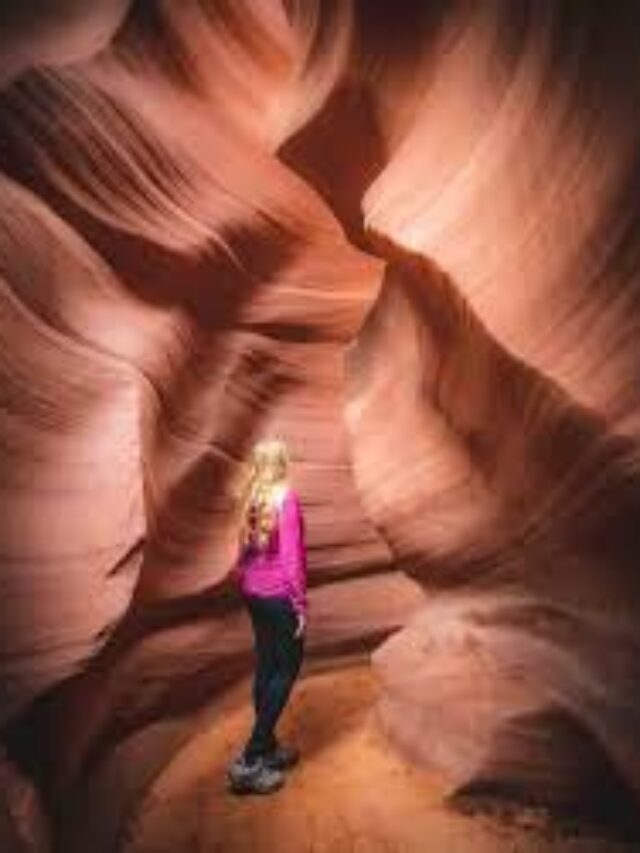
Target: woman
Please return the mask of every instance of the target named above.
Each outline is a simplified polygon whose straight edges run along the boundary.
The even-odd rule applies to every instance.
[[[279,744],[275,734],[275,727],[286,704],[302,663],[307,609],[304,525],[299,498],[288,482],[288,458],[285,444],[277,439],[258,442],[253,451],[252,470],[241,514],[239,555],[234,574],[252,621],[257,662],[253,685],[255,724],[242,753],[233,763],[228,773],[231,788],[236,792],[268,793],[284,785],[284,770],[296,763],[299,757],[297,750]]]

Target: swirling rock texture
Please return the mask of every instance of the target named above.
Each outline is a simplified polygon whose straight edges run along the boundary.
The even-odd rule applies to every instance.
[[[371,651],[382,689],[380,713],[390,740],[416,760],[446,771],[454,803],[496,795],[619,822],[635,810],[640,790],[640,673],[637,650],[640,391],[637,386],[640,222],[639,10],[632,0],[607,5],[587,0],[382,0],[235,0],[30,2],[0,12],[0,383],[2,620],[3,850],[114,850],[146,786],[193,728],[193,714],[251,666],[246,619],[226,580],[234,552],[234,497],[254,438],[275,431],[288,438],[308,518],[311,597],[310,658],[320,664]]]

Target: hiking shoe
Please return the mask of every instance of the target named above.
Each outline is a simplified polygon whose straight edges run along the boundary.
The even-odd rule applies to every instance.
[[[294,747],[289,747],[282,745],[278,745],[264,757],[264,763],[268,768],[281,771],[292,767],[298,763],[300,756],[299,751]]]
[[[227,776],[230,788],[235,793],[245,793],[268,794],[281,788],[285,780],[284,774],[279,770],[268,767],[262,758],[256,759],[252,762],[247,762],[243,756],[234,761],[228,771]]]

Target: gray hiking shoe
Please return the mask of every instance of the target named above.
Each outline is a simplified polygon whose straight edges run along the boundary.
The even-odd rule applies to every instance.
[[[285,779],[284,774],[280,770],[268,767],[264,759],[259,758],[250,763],[242,756],[233,762],[228,771],[227,776],[230,789],[235,793],[246,793],[267,794],[275,791],[283,786]]]
[[[285,770],[294,766],[298,763],[300,756],[299,750],[294,747],[281,745],[277,745],[273,750],[264,757],[264,763],[268,768],[276,770]]]

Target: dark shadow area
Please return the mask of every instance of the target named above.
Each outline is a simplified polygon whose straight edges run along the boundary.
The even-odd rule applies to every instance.
[[[561,710],[550,710],[543,713],[520,716],[510,720],[507,728],[499,734],[493,749],[498,756],[509,756],[518,751],[522,761],[527,763],[528,778],[525,785],[519,776],[516,765],[510,778],[504,764],[489,765],[470,783],[459,788],[448,800],[449,806],[466,814],[489,814],[508,820],[514,820],[529,821],[530,827],[550,836],[597,836],[621,842],[640,843],[640,821],[636,802],[624,780],[591,735],[575,718],[571,718]],[[574,771],[573,784],[568,786],[566,777],[550,776],[546,763],[551,754],[556,761],[558,748],[562,749],[562,757]],[[522,754],[523,744],[529,752],[528,756]]]
[[[388,153],[377,121],[373,97],[367,86],[353,82],[343,84],[334,91],[321,111],[293,137],[282,146],[278,153],[279,158],[313,187],[327,203],[345,230],[347,238],[359,249],[368,250],[367,240],[363,227],[361,204],[363,193],[388,160]]]

